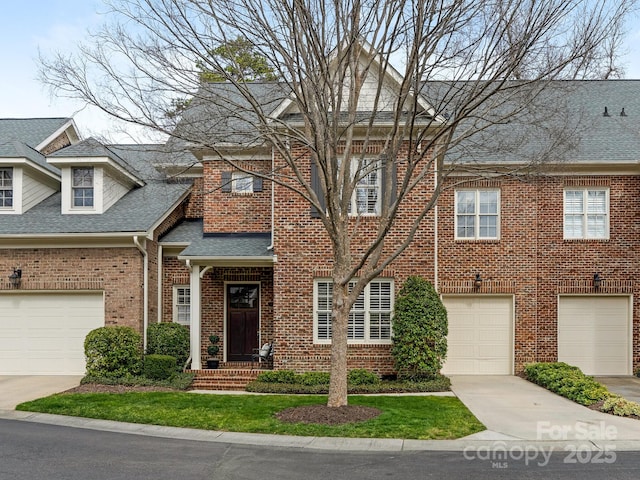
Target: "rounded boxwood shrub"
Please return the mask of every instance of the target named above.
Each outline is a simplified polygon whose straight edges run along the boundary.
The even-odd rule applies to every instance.
[[[447,312],[440,298],[431,283],[421,277],[411,276],[404,282],[394,306],[395,312],[393,319],[393,342],[391,351],[400,380],[419,380],[434,378],[440,371],[447,352],[447,343],[446,338],[448,331]]]
[[[266,371],[259,374],[256,380],[260,382],[276,384],[292,384],[296,383],[296,373],[291,370],[275,370],[271,371]]]
[[[131,327],[115,326],[101,327],[90,332],[85,339],[84,348],[87,364],[87,375],[111,378],[117,378],[137,375],[141,372],[142,356],[142,336]]]
[[[297,383],[307,386],[328,385],[330,381],[330,373],[326,372],[305,372],[297,375]]]
[[[176,372],[176,358],[170,355],[150,354],[144,357],[143,374],[147,378],[155,380],[166,380],[172,377]]]
[[[380,383],[380,378],[375,374],[364,369],[353,369],[348,374],[348,384],[354,386],[371,385],[375,385]]]
[[[177,323],[172,323],[165,322],[150,324],[147,329],[147,354],[169,355],[176,359],[176,368],[181,371],[190,354],[190,337],[189,330],[184,326]]]

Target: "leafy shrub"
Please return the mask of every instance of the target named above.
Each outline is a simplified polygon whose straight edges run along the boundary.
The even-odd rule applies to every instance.
[[[189,330],[184,326],[177,323],[170,323],[165,322],[150,324],[147,329],[147,354],[169,355],[175,357],[176,361],[176,368],[181,371],[190,354],[190,337]]]
[[[391,351],[399,379],[416,380],[436,378],[440,371],[447,352],[447,345],[446,338],[448,331],[447,312],[439,296],[432,285],[426,280],[420,277],[412,276],[405,281],[395,302],[395,313],[393,319],[393,343]]]
[[[605,400],[601,408],[601,411],[615,415],[626,417],[631,416],[640,417],[640,404],[637,403],[616,395],[612,395]]]
[[[148,378],[156,380],[164,380],[168,379],[176,373],[176,358],[172,356],[168,355],[151,354],[144,357],[143,370],[143,375]]]
[[[130,327],[116,326],[101,327],[90,332],[85,339],[84,348],[87,364],[87,375],[115,378],[137,375],[141,372],[142,358],[142,340],[141,335]]]
[[[537,363],[526,365],[524,371],[526,378],[530,381],[564,397],[586,406],[592,405],[600,401],[608,398],[612,394],[604,386],[597,382],[591,377],[585,375],[578,367],[572,366],[562,362],[554,362],[552,363]]]
[[[217,344],[221,338],[217,335],[210,335],[209,338],[210,344],[207,348],[207,352],[211,357],[215,357],[219,352],[220,348]]]
[[[131,376],[120,378],[111,378],[96,376],[86,376],[81,380],[81,384],[95,384],[112,385],[135,386],[148,386],[170,388],[178,390],[187,390],[192,384],[195,374],[179,372],[173,374],[168,380],[155,380],[141,376]]]
[[[329,385],[330,379],[330,374],[327,372],[307,372],[297,375],[296,382],[302,385],[308,386],[325,385]]]
[[[353,369],[348,374],[348,384],[353,386],[368,385],[376,385],[380,382],[380,378],[375,374],[364,369]]]
[[[257,381],[266,383],[287,384],[291,384],[296,383],[296,372],[289,370],[274,370],[270,371],[266,371],[258,375]]]

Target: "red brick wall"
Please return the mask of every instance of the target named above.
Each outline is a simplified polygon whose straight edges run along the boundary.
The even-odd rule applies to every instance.
[[[274,360],[275,368],[303,371],[308,370],[328,370],[330,362],[330,346],[313,344],[313,287],[315,278],[330,276],[333,261],[329,240],[321,220],[311,218],[309,205],[297,194],[286,188],[277,185],[276,190],[275,215],[276,223],[274,252],[278,259],[274,267],[274,288],[275,292],[274,315],[275,335],[277,347]],[[394,278],[396,292],[408,275],[420,275],[433,279],[434,232],[432,215],[423,220],[422,226],[416,234],[414,242],[381,276]],[[393,362],[389,352],[391,345],[350,345],[348,351],[349,368],[367,368],[381,374],[392,373]],[[415,209],[412,205],[423,205],[428,201],[432,178],[425,179],[425,187],[413,193],[401,211],[400,220],[386,237],[386,253],[397,246],[406,236],[420,209]],[[362,217],[353,244],[356,250],[372,240],[372,230],[376,228],[377,219]],[[310,171],[308,156],[301,150],[293,152],[300,160],[298,164],[302,171]],[[404,172],[401,164],[397,175],[401,178]]]
[[[0,249],[0,272],[7,272],[7,276],[11,273],[14,266],[20,266],[22,270],[21,291],[76,290],[100,290],[105,292],[105,324],[131,326],[142,333],[143,291],[142,287],[143,269],[143,257],[132,244],[131,248],[98,248]],[[8,280],[0,282],[0,289],[8,289]]]
[[[204,232],[267,232],[271,230],[271,182],[264,180],[262,191],[249,194],[240,194],[228,192],[222,192],[221,187],[222,183],[221,176],[221,171],[234,171],[231,166],[222,161],[206,161],[204,165]],[[268,172],[272,166],[270,161],[253,160],[244,164],[248,169],[258,172]]]

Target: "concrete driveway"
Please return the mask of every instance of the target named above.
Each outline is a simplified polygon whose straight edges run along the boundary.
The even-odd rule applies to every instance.
[[[606,386],[611,392],[622,396],[628,400],[640,403],[640,378],[633,376],[618,376],[614,377],[594,377],[598,382]]]
[[[566,399],[521,378],[514,376],[451,376],[453,392],[488,429],[477,434],[475,438],[489,440],[530,440],[555,441],[590,440],[594,441],[611,440],[640,440],[640,421],[597,412]]]
[[[47,396],[64,391],[79,385],[82,376],[0,376],[0,410],[14,410],[17,404],[24,402]]]

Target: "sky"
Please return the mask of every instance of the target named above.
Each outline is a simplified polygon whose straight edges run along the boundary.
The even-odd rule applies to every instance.
[[[0,0],[2,7],[0,37],[0,64],[5,66],[0,74],[0,118],[67,117],[73,117],[82,137],[97,136],[109,139],[114,142],[129,143],[133,141],[148,141],[154,138],[136,129],[117,123],[101,112],[75,101],[55,96],[37,79],[39,50],[48,55],[56,51],[72,51],[78,43],[87,38],[87,30],[96,29],[105,22],[106,7],[102,0]],[[625,78],[640,79],[640,18],[636,18],[634,23],[628,26],[627,43],[624,49],[628,52],[624,58]],[[129,134],[115,132],[124,129]]]

